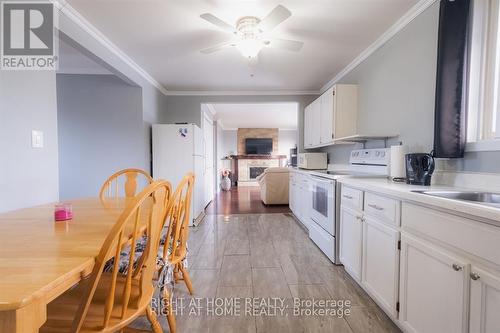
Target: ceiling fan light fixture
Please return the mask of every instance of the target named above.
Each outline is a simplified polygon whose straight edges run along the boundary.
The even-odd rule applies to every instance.
[[[237,48],[244,57],[248,58],[252,58],[256,57],[262,48],[263,46],[262,41],[258,39],[241,39],[237,44]]]

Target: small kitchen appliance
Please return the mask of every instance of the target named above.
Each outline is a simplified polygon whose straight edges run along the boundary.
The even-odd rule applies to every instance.
[[[325,153],[301,153],[299,154],[298,155],[298,167],[302,169],[319,170],[323,170],[327,169],[327,154]]]
[[[431,178],[435,168],[435,162],[433,156],[429,154],[423,153],[414,153],[410,154],[406,154],[405,158],[406,164],[406,180],[407,184],[415,185],[419,185],[430,186],[431,182]]]

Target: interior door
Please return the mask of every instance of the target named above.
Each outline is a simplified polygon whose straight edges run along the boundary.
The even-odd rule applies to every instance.
[[[205,206],[209,204],[214,198],[215,181],[214,148],[215,150],[214,141],[214,130],[213,121],[206,115],[204,115],[203,120],[203,132],[204,142],[205,150],[204,148],[205,160],[204,174],[205,190],[205,198],[204,202]]]
[[[468,290],[469,266],[459,259],[454,257],[441,249],[407,235],[402,235],[400,282],[400,314],[399,319],[408,332],[442,332],[465,333],[467,329],[466,300]]]

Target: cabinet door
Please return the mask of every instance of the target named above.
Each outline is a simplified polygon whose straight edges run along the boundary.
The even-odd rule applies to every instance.
[[[312,137],[311,133],[312,119],[312,104],[309,105],[304,108],[304,148],[307,148],[312,146]]]
[[[295,183],[290,178],[289,187],[289,206],[291,211],[295,214],[296,214],[295,203],[295,195],[296,191],[295,187],[296,187]]]
[[[470,321],[470,333],[491,333],[500,331],[500,276],[496,276],[490,273],[475,267],[472,267],[471,272],[471,286]]]
[[[397,317],[397,312],[396,305],[398,300],[399,268],[399,252],[398,248],[399,232],[370,217],[365,217],[365,221],[363,224],[363,243],[362,266],[362,283],[371,294],[381,305],[395,317]]]
[[[324,144],[333,143],[333,134],[334,102],[333,87],[328,90],[321,96],[320,127],[320,143]]]
[[[309,226],[312,221],[311,222],[310,215],[310,211],[312,204],[312,198],[310,190],[310,185],[308,180],[304,179],[303,181],[301,190],[300,195],[300,200],[302,204],[302,211],[303,223],[309,230]]]
[[[467,332],[466,297],[468,290],[469,266],[459,259],[455,258],[437,247],[403,234],[402,239],[400,285],[400,321],[408,331],[426,333],[430,332],[443,333]]]
[[[341,206],[340,223],[340,260],[341,262],[352,277],[359,281],[361,277],[361,267],[362,245],[362,214],[345,207]]]
[[[311,129],[310,127],[312,137],[311,141],[313,146],[316,146],[320,144],[321,118],[321,98],[318,98],[313,102],[312,107],[312,122]]]

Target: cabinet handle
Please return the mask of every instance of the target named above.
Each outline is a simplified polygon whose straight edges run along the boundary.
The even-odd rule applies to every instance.
[[[456,271],[462,271],[463,267],[461,265],[454,263],[453,265],[452,263],[452,268]]]
[[[474,272],[473,271],[470,275],[470,278],[475,281],[480,279],[480,275],[478,273]]]
[[[385,209],[382,207],[380,207],[375,204],[368,204],[368,206],[379,211],[383,211]]]
[[[356,219],[360,221],[360,222],[364,222],[365,220],[363,216],[356,216]]]
[[[348,195],[343,195],[343,197],[350,200],[354,198],[353,197]]]

